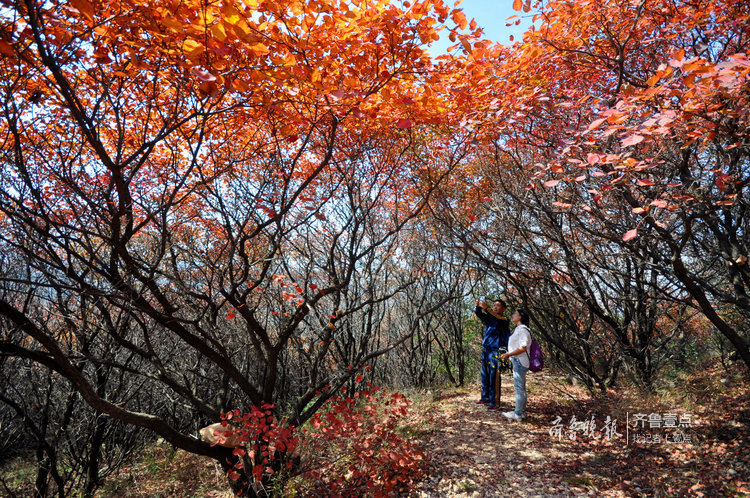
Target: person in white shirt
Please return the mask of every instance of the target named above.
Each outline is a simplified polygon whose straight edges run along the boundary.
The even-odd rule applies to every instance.
[[[515,410],[502,413],[503,416],[511,420],[520,421],[524,418],[527,400],[526,385],[526,375],[529,369],[529,358],[527,350],[531,342],[530,332],[528,327],[529,319],[528,313],[525,310],[519,309],[512,314],[511,319],[516,325],[515,329],[509,339],[508,346],[508,352],[501,356],[502,360],[510,358],[513,368],[513,375],[515,395],[516,401]]]

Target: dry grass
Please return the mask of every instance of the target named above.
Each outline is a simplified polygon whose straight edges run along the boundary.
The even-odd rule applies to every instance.
[[[167,444],[155,444],[140,453],[136,461],[124,466],[113,475],[109,476],[104,485],[95,493],[97,497],[147,498],[164,497],[200,497],[230,498],[234,495],[228,491],[226,478],[220,467],[208,459],[178,450],[174,450]],[[0,467],[0,473],[9,489],[0,486],[0,496],[9,496],[24,497],[33,495],[36,466],[32,459],[16,458]]]
[[[228,490],[226,478],[220,467],[207,458],[172,449],[168,444],[156,443],[141,452],[135,462],[124,466],[113,475],[109,476],[104,484],[96,493],[97,497],[147,498],[164,497],[202,497],[229,498],[233,496]],[[4,464],[0,469],[0,475],[7,485],[7,489],[0,485],[0,496],[11,496],[24,497],[33,495],[36,470],[34,460],[27,458],[16,458]]]
[[[163,497],[190,497],[199,496],[219,498],[229,498],[233,496],[228,490],[226,476],[220,467],[210,459],[171,448],[168,444],[161,443],[154,445],[142,452],[138,461],[121,469],[107,480],[104,486],[96,493],[97,497],[146,498]]]

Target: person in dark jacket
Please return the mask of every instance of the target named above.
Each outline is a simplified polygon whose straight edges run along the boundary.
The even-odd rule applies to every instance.
[[[490,309],[486,301],[476,300],[475,313],[484,325],[484,332],[482,346],[481,371],[481,399],[477,402],[485,405],[492,410],[499,408],[501,387],[500,364],[500,354],[507,352],[508,340],[510,335],[509,326],[509,320],[503,316],[506,309],[506,303],[501,299],[496,299]]]

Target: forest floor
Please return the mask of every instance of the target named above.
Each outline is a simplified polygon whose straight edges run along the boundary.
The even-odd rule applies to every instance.
[[[409,397],[414,403],[400,430],[425,451],[424,474],[402,494],[410,497],[581,496],[750,496],[750,385],[740,374],[731,375],[718,366],[690,375],[661,380],[656,391],[646,392],[633,388],[619,388],[597,396],[547,371],[529,375],[527,418],[520,423],[505,419],[500,413],[513,408],[514,398],[511,375],[504,375],[500,410],[491,411],[476,403],[479,389],[469,388],[409,393]],[[223,471],[210,460],[157,443],[142,452],[136,462],[121,468],[96,494],[100,497],[231,497]],[[25,470],[33,480],[33,466],[20,464],[16,472],[6,466],[0,472],[12,486]],[[293,484],[279,494],[304,496]]]
[[[415,404],[411,417],[414,426],[429,427],[417,438],[429,457],[427,477],[413,487],[411,495],[419,497],[448,496],[484,497],[489,496],[750,496],[750,389],[745,378],[728,375],[722,368],[718,367],[685,378],[672,380],[671,388],[645,393],[633,388],[612,390],[605,396],[593,396],[586,389],[565,383],[564,378],[543,373],[529,374],[527,381],[529,394],[526,419],[520,423],[508,420],[500,414],[515,406],[511,376],[503,378],[500,410],[491,411],[476,403],[479,397],[478,389],[437,393],[432,400]]]

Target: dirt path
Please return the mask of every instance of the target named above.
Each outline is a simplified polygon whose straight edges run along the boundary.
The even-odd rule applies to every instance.
[[[557,464],[564,464],[577,456],[549,434],[552,424],[548,417],[534,412],[534,394],[530,392],[528,416],[521,424],[508,420],[501,415],[502,411],[512,410],[513,394],[511,382],[503,381],[501,410],[491,411],[475,402],[479,397],[479,390],[449,395],[439,400],[432,412],[424,415],[433,428],[419,439],[430,459],[430,466],[427,477],[416,486],[412,495],[420,497],[451,496],[485,497],[494,496],[587,496],[597,494],[578,485],[569,478],[563,479],[550,470]],[[624,494],[609,492],[608,496],[624,496]],[[534,382],[545,382],[538,375]]]
[[[511,379],[503,378],[501,411],[490,411],[477,403],[479,389],[459,390],[435,396],[417,413],[413,412],[418,437],[412,438],[424,448],[429,458],[427,476],[412,487],[411,497],[598,496],[616,497],[637,496],[750,496],[750,387],[743,376],[724,378],[725,372],[716,366],[683,379],[680,391],[651,395],[629,388],[610,392],[606,397],[590,395],[584,388],[567,384],[563,378],[539,372],[529,377],[527,417],[521,424],[505,419],[500,412],[512,409],[514,397]],[[659,437],[638,440],[633,417],[637,413],[655,415],[670,414],[690,422],[679,428],[638,429]],[[618,421],[607,425],[605,418]],[[604,427],[615,428],[614,435]],[[557,420],[559,432],[553,431]],[[589,419],[593,425],[581,424]]]

